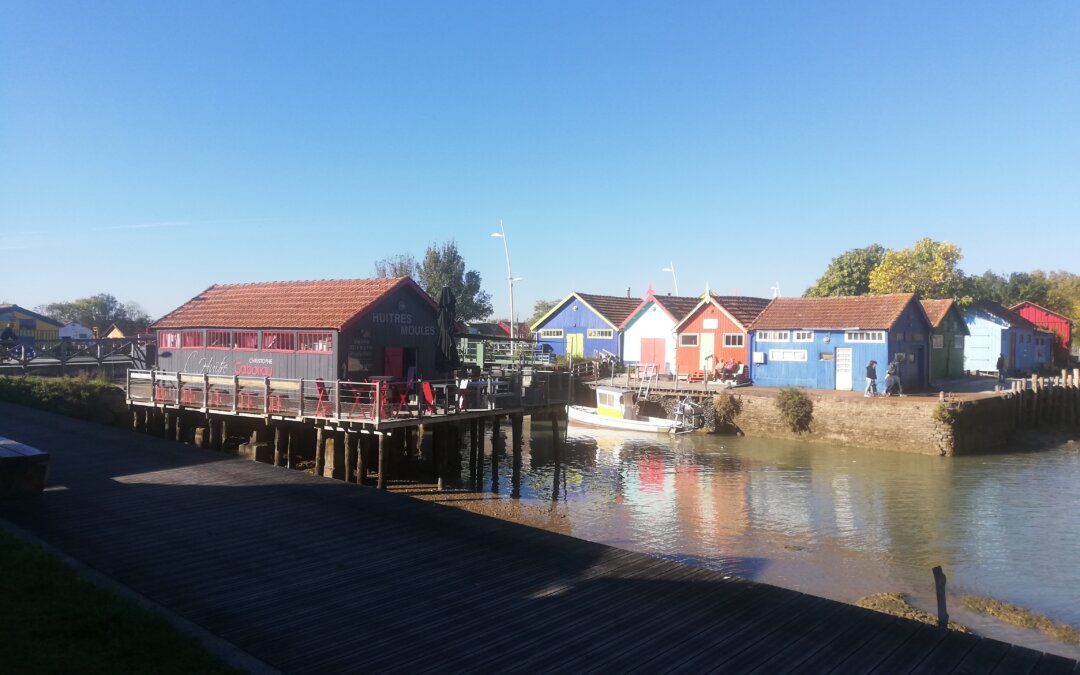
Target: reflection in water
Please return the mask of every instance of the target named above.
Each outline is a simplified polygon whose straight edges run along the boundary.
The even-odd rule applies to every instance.
[[[538,425],[534,434],[526,418],[521,465],[496,464],[513,496],[561,510],[575,536],[682,560],[789,587],[846,600],[886,589],[931,594],[930,568],[944,565],[952,591],[997,597],[1080,626],[1080,453],[1068,446],[1053,451],[960,458],[945,458],[769,440],[695,435],[671,436],[572,428],[556,454],[548,421]]]

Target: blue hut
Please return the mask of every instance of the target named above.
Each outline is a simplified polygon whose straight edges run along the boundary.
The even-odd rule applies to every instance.
[[[1005,356],[1007,371],[1024,373],[1037,372],[1041,364],[1037,350],[1037,340],[1046,340],[1045,336],[1037,334],[1037,327],[1022,316],[998,303],[990,301],[980,301],[964,309],[964,318],[970,334],[965,338],[964,359],[964,369],[970,372],[997,372],[996,364],[999,356]],[[1046,361],[1044,347],[1041,361]]]
[[[755,386],[794,386],[818,389],[861,390],[865,385],[865,368],[870,360],[877,360],[878,390],[882,390],[888,362],[895,360],[900,362],[900,376],[905,390],[927,387],[929,374],[927,355],[931,324],[922,306],[913,294],[890,294],[886,295],[816,298],[775,298],[750,326],[751,376]]]
[[[574,292],[560,302],[531,326],[538,343],[550,345],[554,353],[563,356],[569,355],[575,358],[613,355],[621,361],[622,357],[622,335],[619,327],[632,312],[642,304],[641,298],[596,295]]]

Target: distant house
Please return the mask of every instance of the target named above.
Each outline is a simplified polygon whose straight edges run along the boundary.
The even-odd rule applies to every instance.
[[[356,381],[376,374],[402,379],[411,371],[429,377],[435,373],[437,304],[408,277],[394,278],[250,283],[212,286],[156,322],[151,328],[157,333],[159,369],[167,371],[282,378],[341,379]]]
[[[930,321],[922,306],[913,294],[889,294],[874,296],[848,296],[817,298],[775,298],[750,326],[751,376],[755,385],[772,386],[793,386],[819,389],[862,390],[865,384],[865,369],[870,360],[877,360],[878,390],[882,390],[887,366],[892,359],[900,361],[900,377],[905,388],[918,389],[929,384],[928,351],[931,329]]]
[[[611,354],[622,360],[622,337],[619,327],[625,320],[642,302],[642,298],[597,295],[573,292],[553,307],[549,312],[532,324],[531,328],[539,345],[549,345],[555,354],[577,357],[595,357]]]
[[[14,304],[0,304],[0,330],[11,324],[17,336],[20,343],[30,345],[43,341],[52,341],[59,340],[59,331],[64,325],[60,322]]]
[[[1054,333],[1057,347],[1052,355],[1053,362],[1060,366],[1065,366],[1072,345],[1073,331],[1073,321],[1068,317],[1030,302],[1024,301],[1009,308],[1038,327]]]
[[[59,339],[86,340],[93,339],[94,335],[92,329],[76,322],[73,322],[63,325],[59,330]]]
[[[1045,333],[1037,335],[1038,329],[1031,321],[996,302],[980,301],[966,308],[963,313],[969,332],[965,340],[965,370],[971,372],[996,372],[998,356],[1005,356],[1007,370],[1017,372],[1035,372],[1048,362],[1052,339]]]
[[[748,328],[771,301],[763,298],[739,296],[718,296],[710,293],[698,302],[676,326],[677,342],[677,369],[678,373],[711,372],[719,362],[734,361],[743,364],[749,364],[749,351]]]
[[[469,322],[466,326],[466,332],[471,335],[491,337],[509,338],[509,325],[503,322]]]
[[[623,336],[623,361],[628,364],[643,365],[654,365],[657,373],[673,373],[676,361],[676,344],[675,327],[700,301],[699,297],[655,295],[650,287],[646,297],[627,317],[620,326]]]
[[[969,335],[968,328],[956,302],[950,299],[933,299],[920,301],[932,326],[929,356],[929,378],[931,382],[946,379],[963,378],[965,368],[964,361],[965,338]]]

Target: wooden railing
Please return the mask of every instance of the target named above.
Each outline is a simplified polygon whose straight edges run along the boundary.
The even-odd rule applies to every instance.
[[[361,382],[227,376],[132,369],[127,372],[126,389],[128,402],[140,405],[161,405],[243,415],[302,419],[309,418],[378,423],[409,418],[442,417],[480,410],[495,410],[568,403],[571,397],[569,374],[525,370],[460,379],[396,381],[380,377]]]

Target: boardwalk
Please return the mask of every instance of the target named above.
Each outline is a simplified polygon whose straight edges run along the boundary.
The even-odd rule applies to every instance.
[[[725,577],[721,574],[331,480],[225,456],[154,438],[0,403],[0,434],[50,452],[52,459],[51,489],[36,499],[0,501],[0,515],[70,555],[278,669],[291,673],[388,672],[767,672],[1079,673],[1076,662],[999,642],[948,632],[787,590]]]

